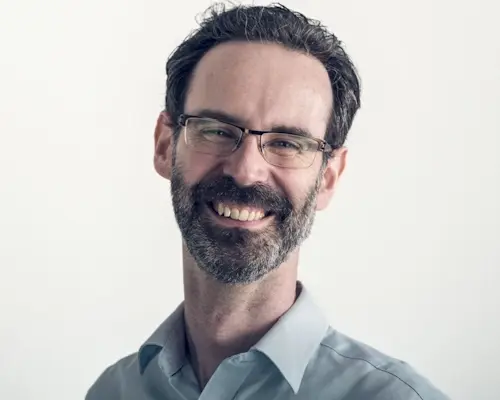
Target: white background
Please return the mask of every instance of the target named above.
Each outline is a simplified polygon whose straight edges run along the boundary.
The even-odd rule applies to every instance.
[[[209,6],[209,1],[109,0],[68,1],[0,0],[0,398],[5,400],[80,399],[106,366],[136,349],[182,299],[180,239],[171,208],[168,182],[155,175],[152,164],[154,123],[163,105],[166,58],[195,25],[194,16]],[[498,1],[423,0],[416,2],[394,0],[310,1],[295,0],[284,3],[326,23],[344,42],[363,79],[363,106],[351,133],[349,165],[330,210],[319,214],[314,231],[303,252],[300,275],[337,329],[409,363],[455,399],[500,399],[500,160],[500,34]]]

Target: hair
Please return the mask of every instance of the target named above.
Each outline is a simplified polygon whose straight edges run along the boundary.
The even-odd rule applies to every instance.
[[[336,36],[318,21],[309,18],[280,4],[265,6],[236,5],[227,10],[225,5],[220,3],[212,6],[206,11],[198,29],[192,32],[171,54],[166,65],[167,80],[166,87],[165,109],[171,118],[171,123],[175,125],[179,116],[183,113],[190,82],[194,69],[203,56],[211,49],[220,44],[232,41],[243,41],[279,44],[287,48],[313,56],[323,64],[328,73],[333,94],[333,108],[325,135],[325,139],[335,150],[343,146],[355,115],[360,106],[360,80],[355,67]]]

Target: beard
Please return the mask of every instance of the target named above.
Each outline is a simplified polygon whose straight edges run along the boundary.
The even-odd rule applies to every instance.
[[[180,164],[175,162],[172,170],[171,193],[175,217],[187,248],[200,269],[218,281],[227,284],[247,284],[255,282],[280,266],[288,257],[310,234],[315,215],[316,200],[320,177],[309,191],[300,207],[294,207],[291,201],[266,185],[259,183],[252,186],[240,187],[232,177],[226,176],[204,180],[190,187],[184,180]],[[266,227],[254,231],[241,228],[230,228],[218,225],[210,215],[216,202],[224,202],[263,208],[271,211],[272,219]]]

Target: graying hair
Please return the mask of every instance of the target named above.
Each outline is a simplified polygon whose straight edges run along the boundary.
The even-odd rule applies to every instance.
[[[250,41],[281,44],[287,48],[308,54],[318,59],[324,66],[330,78],[334,101],[329,124],[324,138],[335,149],[343,146],[355,115],[360,106],[360,80],[355,67],[337,37],[318,21],[309,18],[280,4],[261,6],[235,5],[228,9],[224,4],[215,4],[206,11],[198,29],[193,32],[176,48],[167,61],[166,68],[167,77],[166,88],[165,109],[170,116],[174,125],[183,111],[191,77],[198,62],[208,51],[219,44],[231,41]]]

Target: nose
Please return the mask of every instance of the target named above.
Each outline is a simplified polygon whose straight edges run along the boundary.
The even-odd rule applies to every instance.
[[[243,141],[237,150],[232,153],[224,162],[223,169],[224,174],[233,177],[240,186],[250,186],[259,182],[263,182],[267,181],[269,170],[269,165],[263,157],[259,150],[259,140],[260,138],[254,135],[250,135],[243,138]]]

